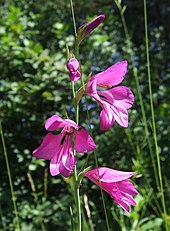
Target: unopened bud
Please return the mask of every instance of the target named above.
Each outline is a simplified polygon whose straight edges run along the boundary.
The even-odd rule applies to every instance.
[[[69,70],[69,74],[70,80],[74,82],[78,81],[78,80],[81,76],[81,74],[78,69],[79,69],[80,65],[77,59],[75,58],[70,58],[67,63],[67,69]]]
[[[81,26],[78,30],[78,36],[77,38],[79,45],[81,42],[85,37],[87,35],[97,27],[104,21],[105,17],[105,16],[106,15],[102,14],[98,16],[91,21]]]

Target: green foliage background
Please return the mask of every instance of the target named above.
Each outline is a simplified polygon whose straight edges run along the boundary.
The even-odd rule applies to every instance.
[[[51,0],[29,0],[5,0],[0,3],[1,16],[0,21],[0,118],[2,122],[14,187],[21,226],[23,231],[52,230],[70,230],[71,225],[69,207],[72,206],[74,213],[74,201],[71,188],[72,179],[64,179],[60,176],[50,177],[48,170],[48,161],[32,158],[32,151],[38,146],[45,135],[44,122],[47,118],[55,113],[64,116],[66,109],[70,118],[74,119],[73,104],[72,100],[71,87],[66,68],[66,54],[65,43],[69,45],[70,50],[74,51],[74,32],[69,1]],[[136,198],[137,206],[131,209],[131,214],[125,214],[107,194],[105,198],[111,230],[142,230],[164,230],[162,223],[163,214],[160,196],[157,189],[154,176],[142,118],[140,105],[133,73],[134,66],[138,69],[138,78],[145,109],[154,156],[156,161],[155,149],[152,136],[151,115],[149,96],[145,47],[143,8],[143,2],[128,0],[122,3],[128,7],[124,13],[132,47],[132,51],[128,45],[123,28],[119,11],[114,1],[108,0],[92,1],[75,1],[75,11],[77,27],[90,20],[101,13],[105,13],[106,21],[81,43],[80,56],[85,80],[90,71],[97,73],[117,62],[126,59],[129,63],[128,73],[123,84],[130,87],[135,95],[135,103],[129,114],[129,129],[124,129],[115,124],[112,129],[104,133],[99,130],[99,117],[100,107],[94,102],[87,98],[93,129],[94,139],[97,144],[97,154],[100,166],[106,166],[117,169],[137,172],[135,181],[136,187],[140,194]],[[169,0],[147,2],[148,15],[149,43],[150,51],[152,86],[156,122],[167,212],[170,213],[170,178],[169,144],[170,128],[170,66],[169,53],[170,23],[168,16],[170,9]],[[16,231],[15,220],[7,172],[3,150],[1,144],[0,149],[0,160],[1,164],[0,175],[0,230]],[[81,188],[83,215],[83,230],[91,231],[83,201],[83,195],[87,194],[94,230],[106,230],[105,220],[99,188],[84,178]],[[86,105],[83,99],[80,110],[80,122],[84,127],[88,122],[86,112]],[[95,167],[93,153],[88,162]],[[85,159],[85,155],[79,159],[79,167],[83,164]],[[133,51],[135,61],[132,66],[130,58]],[[170,216],[166,217],[170,225]]]

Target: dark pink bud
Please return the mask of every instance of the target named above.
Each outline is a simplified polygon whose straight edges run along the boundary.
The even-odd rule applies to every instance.
[[[80,65],[77,59],[75,58],[70,58],[67,63],[67,69],[69,70],[69,74],[70,80],[76,82],[81,76],[81,74],[78,69],[79,69]]]
[[[81,26],[78,30],[78,41],[79,43],[83,40],[86,35],[87,35],[97,27],[104,21],[105,17],[105,16],[106,15],[102,14],[98,16],[91,21]]]
[[[86,36],[88,34],[97,27],[104,21],[105,17],[105,15],[103,14],[101,15],[100,15],[95,18],[91,21],[86,24],[85,27],[84,32],[84,36]]]

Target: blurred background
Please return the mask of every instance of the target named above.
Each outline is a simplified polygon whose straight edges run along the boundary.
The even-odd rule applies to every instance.
[[[155,147],[154,143],[146,60],[143,1],[128,0],[124,1],[98,0],[91,1],[87,0],[80,1],[76,0],[74,6],[77,27],[90,20],[103,12],[106,16],[105,22],[92,32],[82,43],[80,49],[80,57],[85,82],[87,76],[90,72],[97,73],[102,71],[111,65],[119,61],[128,60],[128,72],[122,85],[130,87],[135,96],[135,102],[133,107],[129,112],[129,127],[125,129],[115,124],[111,130],[102,133],[99,129],[99,118],[100,108],[97,104],[87,97],[88,107],[90,114],[94,137],[97,147],[97,155],[100,166],[106,166],[124,171],[136,171],[136,176],[132,179],[139,194],[136,198],[137,206],[131,209],[130,215],[123,212],[108,195],[104,193],[110,227],[114,231],[129,231],[164,230],[163,219],[166,219],[170,226],[170,165],[170,68],[170,26],[170,0],[163,0],[147,1],[150,62],[156,125],[158,144],[162,172],[167,215],[163,212],[159,188],[159,181]],[[71,230],[70,211],[70,205],[74,212],[74,199],[72,195],[72,178],[65,179],[60,176],[53,177],[48,173],[49,161],[32,158],[32,151],[39,145],[46,133],[43,122],[54,113],[64,117],[66,111],[71,119],[74,119],[73,103],[71,91],[71,87],[66,68],[66,42],[70,50],[74,52],[74,31],[69,0],[62,0],[0,0],[0,113],[8,155],[20,224],[23,231],[52,230]],[[92,231],[107,230],[101,197],[100,189],[84,178],[81,188],[81,193],[83,216],[83,231]],[[2,142],[0,142],[0,231],[10,231],[17,230],[7,171]],[[80,108],[80,123],[88,129],[88,123],[85,99],[82,98]],[[78,167],[81,167],[85,160],[86,154],[79,158]],[[91,154],[88,164],[95,167],[93,154]],[[85,206],[88,204],[92,219],[88,218]]]

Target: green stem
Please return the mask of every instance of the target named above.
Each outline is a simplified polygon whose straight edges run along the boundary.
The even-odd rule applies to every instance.
[[[99,173],[99,169],[98,171],[98,176],[100,185],[100,189],[102,198],[103,207],[106,220],[107,230],[110,231],[109,223],[107,213],[105,202],[103,192],[100,178]],[[90,115],[88,110],[88,106],[87,101],[85,96],[86,104],[86,108],[88,123],[89,123],[90,133],[91,137],[93,137],[93,136],[90,124],[91,124],[90,121]],[[99,166],[96,152],[94,149],[94,153],[95,161],[97,169],[98,169]],[[86,159],[85,165],[86,163],[87,165],[88,158],[89,160],[89,154]]]
[[[145,33],[146,53],[147,64],[148,80],[149,85],[150,103],[152,119],[153,133],[153,134],[155,146],[156,152],[157,161],[158,173],[160,185],[160,190],[162,199],[162,203],[164,214],[165,226],[166,230],[168,230],[168,226],[166,217],[167,215],[165,202],[164,193],[162,176],[160,160],[158,145],[157,135],[155,119],[155,115],[153,102],[152,91],[151,76],[150,65],[149,48],[148,32],[147,25],[147,13],[146,0],[144,0],[144,15]]]
[[[75,56],[80,62],[79,48],[79,44],[77,40],[77,33],[76,24],[74,11],[73,2],[74,1],[70,0],[71,11],[72,13],[73,24],[75,36]],[[83,76],[81,76],[81,80],[83,88],[84,90],[84,83]],[[80,65],[80,71],[82,75],[82,69]]]
[[[71,231],[74,231],[74,225],[73,214],[72,207],[70,205],[70,209],[71,223]]]
[[[75,116],[75,120],[78,125],[79,122],[79,105],[78,105],[76,100],[75,99],[75,91],[74,82],[70,83],[72,84],[72,93],[74,102]]]
[[[6,163],[7,170],[8,176],[10,187],[10,188],[12,199],[15,215],[16,221],[16,226],[18,230],[19,231],[21,231],[21,228],[20,227],[18,213],[16,203],[15,193],[14,192],[12,180],[10,169],[8,157],[7,152],[4,136],[3,130],[2,127],[2,123],[0,119],[0,130],[2,142],[3,149]]]
[[[78,179],[77,173],[77,169],[75,165],[73,177],[74,177],[74,182],[75,198],[77,210],[77,230],[80,231],[81,231],[81,210],[80,197],[80,193],[79,189],[80,185],[78,185],[77,177]],[[77,125],[79,121],[79,113],[78,106],[75,102],[74,108],[75,106],[75,118]],[[75,98],[74,85],[75,84],[72,84],[73,98]],[[76,154],[75,149],[74,151],[73,149],[75,156]],[[74,149],[74,147],[72,148]]]
[[[37,206],[38,202],[38,197],[36,191],[35,182],[34,184],[34,179],[32,177],[31,173],[29,172],[28,171],[27,175],[31,188],[31,189],[33,193],[34,201]],[[46,231],[46,230],[43,218],[40,214],[39,216],[41,229],[42,231]],[[46,170],[48,169],[45,169],[45,172],[48,172]]]
[[[80,193],[79,186],[81,186],[77,184],[77,170],[75,165],[74,171],[74,175],[73,173],[74,178],[75,196],[77,211],[77,230],[80,231],[81,231],[81,210],[80,197]]]
[[[95,162],[97,169],[98,173],[98,177],[100,185],[100,188],[102,199],[104,212],[106,220],[107,230],[110,231],[110,228],[108,219],[106,207],[105,203],[104,196],[101,183],[99,172],[98,167],[99,167],[97,157],[96,151],[94,149]]]
[[[71,12],[72,14],[73,24],[75,36],[77,39],[77,32],[76,27],[76,23],[74,11],[73,2],[74,1],[70,0]]]
[[[81,231],[81,211],[80,198],[79,185],[77,183],[77,170],[76,166],[75,166],[73,174],[74,180],[74,191],[75,199],[77,210],[77,225],[78,231]],[[75,120],[78,125],[79,122],[79,108],[77,102],[76,104],[75,95],[74,82],[72,82],[72,93],[74,102],[75,114]],[[74,149],[74,146],[73,149],[74,155],[76,155],[76,153]]]
[[[80,231],[81,231],[81,211],[80,196],[79,185],[77,183],[77,169],[75,165],[73,177],[74,177],[74,184],[75,196],[77,211],[77,230]],[[75,120],[78,125],[79,122],[79,107],[75,99],[75,93],[74,82],[72,82],[72,93],[74,102],[75,114]],[[73,5],[73,1],[71,0],[70,0],[70,4],[71,8],[73,22],[74,30],[76,41],[76,56],[78,51],[77,38],[77,34],[75,18]],[[73,149],[75,156],[76,154],[76,153],[73,146]]]
[[[77,207],[78,217],[78,227],[81,231],[81,209],[80,204],[79,189],[79,185],[77,185],[77,177],[76,166],[74,172],[74,177],[76,184],[76,189],[77,187],[76,194]],[[70,2],[72,14],[74,29],[76,41],[75,42],[75,55],[78,60],[80,60],[79,51],[79,44],[77,40],[77,33],[75,19],[73,4],[72,0],[70,0]],[[106,219],[106,223],[107,225],[108,231],[110,231],[107,214],[104,198],[102,189],[100,180],[99,178],[101,194],[102,198],[103,206]],[[74,99],[75,110],[76,120],[77,125],[79,121],[79,109],[78,105]],[[74,83],[72,83],[72,87],[73,97],[75,100],[75,94]],[[85,86],[83,76],[81,76],[82,89],[83,88],[84,90]],[[95,154],[95,160],[97,168],[98,168],[98,161],[97,159],[96,152],[94,152]],[[88,116],[89,126],[90,124],[90,118],[88,110],[87,109]],[[80,71],[82,75],[82,70],[80,65]],[[88,154],[87,159],[88,160],[89,156]],[[87,162],[87,161],[85,162],[86,164]],[[86,105],[87,107],[87,102]],[[91,129],[90,130],[91,132]]]

